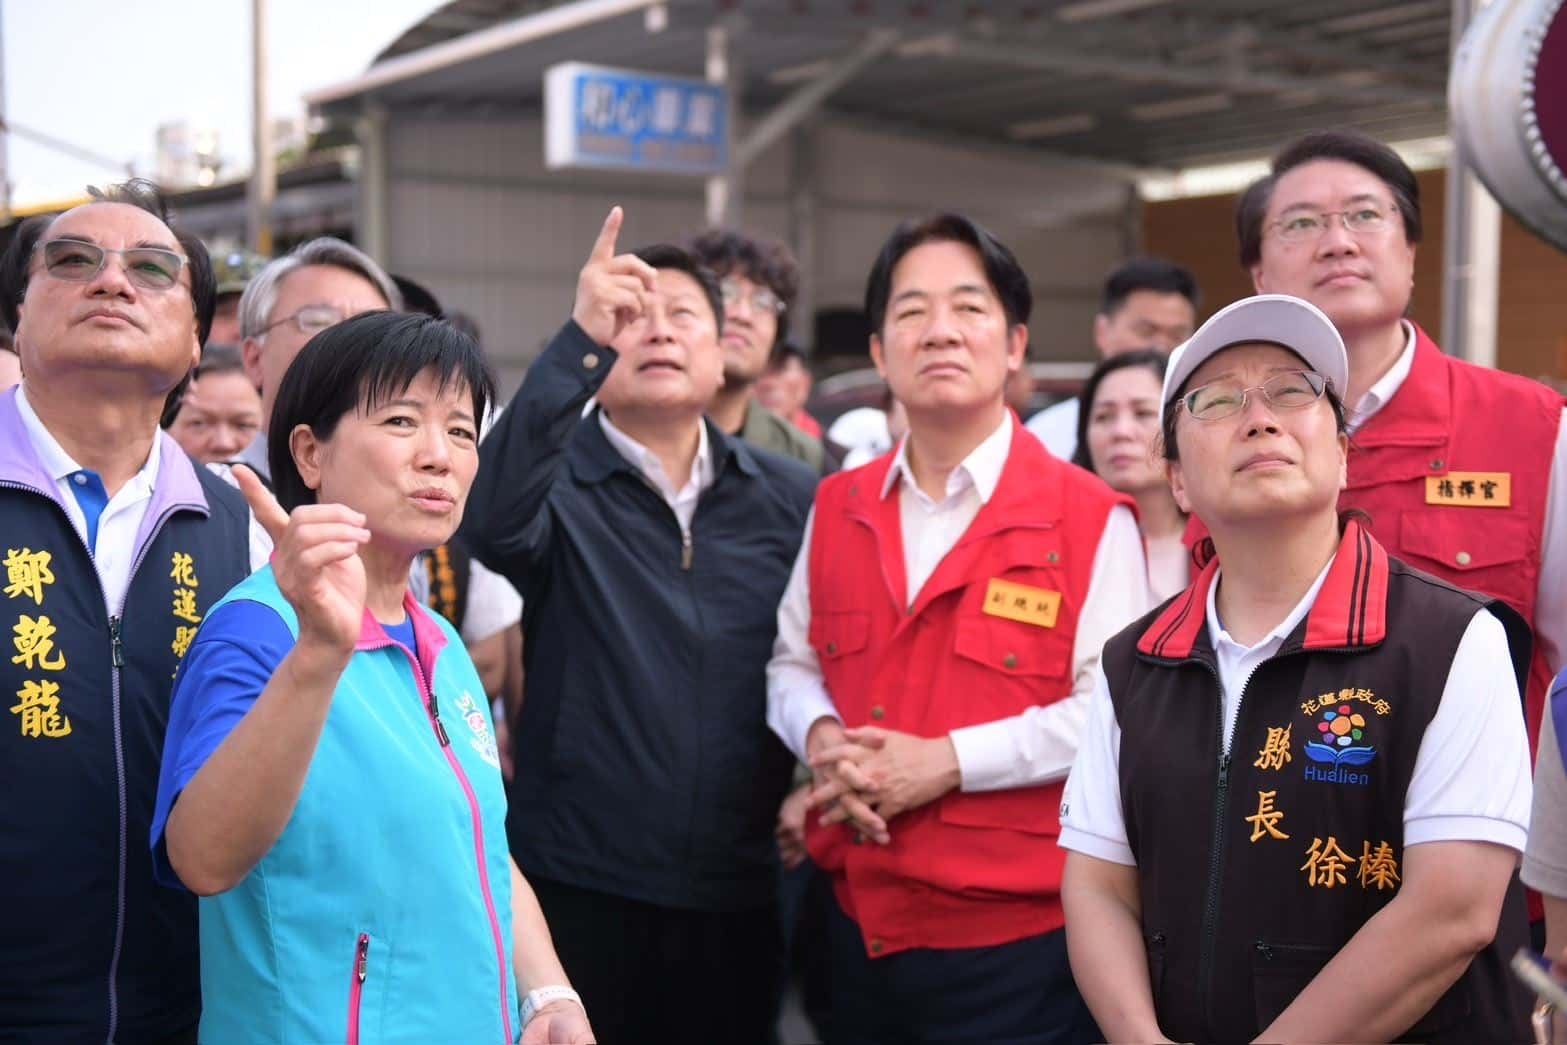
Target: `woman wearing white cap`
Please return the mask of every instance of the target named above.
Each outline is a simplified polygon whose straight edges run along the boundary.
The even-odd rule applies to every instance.
[[[1109,1040],[1182,1040],[1449,1041],[1528,1040],[1528,997],[1510,981],[1504,961],[1526,937],[1522,896],[1513,874],[1528,822],[1531,783],[1517,674],[1528,666],[1528,628],[1507,606],[1451,587],[1388,556],[1358,521],[1336,512],[1348,445],[1340,393],[1348,379],[1344,346],[1328,318],[1302,299],[1265,294],[1221,310],[1172,356],[1164,383],[1162,427],[1167,470],[1175,497],[1212,534],[1206,564],[1186,591],[1106,643],[1093,709],[1064,798],[1060,844],[1069,851],[1063,889],[1071,962],[1079,987]]]

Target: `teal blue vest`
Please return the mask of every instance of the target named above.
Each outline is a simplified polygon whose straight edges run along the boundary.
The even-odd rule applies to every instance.
[[[512,1042],[521,1034],[511,954],[511,864],[505,835],[505,799],[487,701],[475,670],[452,626],[407,598],[421,655],[418,667],[367,615],[359,644],[338,686],[297,806],[278,841],[244,880],[228,892],[199,901],[203,1010],[199,1039],[209,1043],[442,1042]],[[297,638],[298,621],[267,567],[250,576],[221,601],[252,600],[276,610]],[[432,679],[439,726],[427,708],[426,678]]]

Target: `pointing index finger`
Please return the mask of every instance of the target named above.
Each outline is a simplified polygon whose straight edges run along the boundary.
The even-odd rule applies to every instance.
[[[241,463],[232,467],[232,473],[253,514],[275,545],[280,542],[288,523],[288,514],[251,468]]]
[[[614,257],[617,237],[623,220],[623,209],[616,204],[610,211],[594,244],[590,257],[591,261],[607,262]]]

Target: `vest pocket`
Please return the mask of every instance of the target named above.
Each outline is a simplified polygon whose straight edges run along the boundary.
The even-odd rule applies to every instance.
[[[1166,965],[1166,937],[1163,931],[1144,931],[1145,947],[1147,957],[1149,981],[1152,996],[1157,1007],[1162,992]]]
[[[863,650],[868,642],[870,625],[869,614],[861,611],[823,611],[813,610],[809,628],[809,641],[822,661],[834,660]]]
[[[1503,599],[1522,614],[1534,603],[1536,576],[1523,566],[1539,535],[1530,533],[1529,521],[1516,511],[1436,507],[1425,512],[1406,511],[1401,515],[1399,540],[1395,553],[1413,566],[1436,575],[1460,587]]]
[[[1069,673],[1071,642],[1053,629],[981,614],[959,618],[956,625],[954,651],[958,656],[992,670],[1002,677],[1066,677]],[[1029,703],[1040,703],[1036,691]]]
[[[1273,943],[1258,940],[1253,947],[1252,963],[1255,1015],[1259,1032],[1264,1030],[1286,1009],[1333,957],[1337,952],[1336,948],[1321,945]]]

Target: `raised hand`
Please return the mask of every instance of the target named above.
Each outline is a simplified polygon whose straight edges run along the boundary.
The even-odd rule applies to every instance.
[[[371,538],[362,514],[340,504],[302,505],[292,513],[286,513],[273,495],[247,466],[235,465],[233,475],[255,516],[274,542],[273,570],[279,589],[298,615],[300,641],[312,641],[345,654],[351,653],[359,637],[366,603],[366,574],[357,552]]]
[[[648,297],[655,289],[656,270],[632,254],[615,255],[616,242],[623,220],[623,210],[617,205],[610,212],[579,275],[572,317],[588,336],[601,345],[608,345],[630,324],[636,321],[644,312]]]

